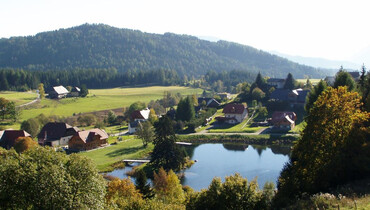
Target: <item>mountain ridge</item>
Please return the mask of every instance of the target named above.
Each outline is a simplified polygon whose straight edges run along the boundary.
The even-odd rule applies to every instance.
[[[180,76],[186,75],[198,77],[212,70],[216,72],[238,70],[247,71],[255,73],[259,72],[270,77],[285,77],[290,72],[297,78],[308,76],[314,78],[322,78],[328,73],[320,69],[298,64],[264,51],[251,47],[232,42],[222,41],[212,42],[200,39],[194,36],[186,35],[179,35],[172,33],[158,34],[148,33],[130,29],[121,29],[102,24],[85,24],[74,27],[39,33],[33,36],[4,38],[0,39],[0,68],[18,68],[28,70],[62,70],[85,69],[105,69],[114,68],[121,72],[141,70],[167,69],[177,71]]]

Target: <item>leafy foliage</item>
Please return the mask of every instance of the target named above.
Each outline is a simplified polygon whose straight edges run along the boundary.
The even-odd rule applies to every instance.
[[[31,148],[38,146],[38,143],[35,141],[30,137],[20,137],[18,138],[17,138],[14,145],[14,149],[19,153],[21,153]]]
[[[321,93],[327,89],[327,84],[324,80],[320,80],[320,81],[308,94],[306,101],[305,108],[306,112],[309,113],[311,108],[313,107],[315,101],[317,100]]]
[[[266,192],[263,193],[259,191],[257,182],[254,180],[250,182],[246,179],[242,178],[238,173],[233,176],[225,177],[225,181],[226,182],[222,183],[220,178],[214,178],[211,183],[207,190],[203,190],[199,193],[195,193],[191,196],[187,205],[187,209],[262,209],[268,207],[264,198],[271,193],[270,187],[266,187]]]
[[[348,92],[346,87],[341,86],[337,89],[329,88],[321,94],[310,111],[310,113],[306,120],[308,124],[303,131],[302,137],[294,148],[289,162],[284,168],[279,179],[278,192],[276,199],[278,204],[288,204],[294,197],[299,196],[304,192],[311,194],[326,190],[351,180],[361,179],[369,175],[370,171],[370,130],[368,125],[370,118],[370,114],[360,109],[361,105],[358,93]]]
[[[171,170],[167,173],[166,172],[163,168],[159,168],[158,174],[154,172],[154,181],[153,179],[154,187],[155,197],[165,203],[175,203],[180,204],[184,202],[185,198],[184,192],[181,185],[179,180],[176,174]]]
[[[136,132],[136,134],[143,142],[144,147],[146,147],[148,144],[149,143],[153,141],[154,137],[154,129],[151,123],[152,122],[146,121],[145,122],[141,122],[139,125],[139,127]]]
[[[26,151],[21,154],[16,153],[14,150],[8,150],[0,149],[0,177],[2,181],[0,185],[0,202],[3,209],[85,209],[90,208],[99,209],[103,209],[105,190],[105,184],[103,179],[96,169],[91,160],[74,154],[68,156],[60,152],[56,152],[50,148],[36,147]]]
[[[340,70],[336,75],[334,83],[334,88],[336,88],[340,86],[347,86],[348,90],[350,91],[354,90],[355,86],[355,83],[351,75],[347,72],[343,70]]]

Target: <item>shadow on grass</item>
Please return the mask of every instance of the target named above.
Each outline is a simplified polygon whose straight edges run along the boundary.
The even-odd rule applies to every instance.
[[[136,147],[124,148],[116,150],[106,154],[106,156],[111,157],[115,157],[119,156],[126,155],[130,154],[135,153],[145,148],[142,146],[138,146]]]

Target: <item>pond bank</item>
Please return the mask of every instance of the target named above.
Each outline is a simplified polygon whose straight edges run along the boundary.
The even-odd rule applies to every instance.
[[[199,134],[201,135],[179,135],[179,141],[193,143],[241,143],[245,144],[264,145],[292,145],[297,139],[298,141],[299,136],[281,135],[275,135],[277,134],[271,135],[267,134],[257,135],[237,135],[239,134],[231,135],[219,135],[221,134],[209,135],[210,134],[205,135]]]

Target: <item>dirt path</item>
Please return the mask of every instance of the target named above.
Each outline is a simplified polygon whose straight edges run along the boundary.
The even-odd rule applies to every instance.
[[[39,101],[40,101],[40,96],[41,95],[37,94],[37,98],[34,100],[30,102],[17,106],[17,108],[19,108],[33,104]]]

